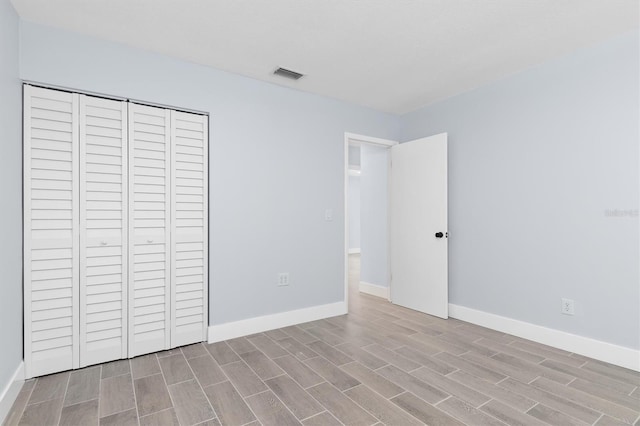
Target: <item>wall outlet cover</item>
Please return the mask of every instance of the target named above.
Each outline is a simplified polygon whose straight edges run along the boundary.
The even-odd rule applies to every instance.
[[[574,300],[572,299],[562,298],[561,301],[561,313],[567,315],[574,315],[575,312],[574,307]]]
[[[289,273],[287,272],[283,273],[279,273],[278,276],[278,286],[288,286],[289,284]]]

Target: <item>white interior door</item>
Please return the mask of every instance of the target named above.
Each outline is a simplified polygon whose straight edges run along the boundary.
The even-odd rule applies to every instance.
[[[24,92],[24,319],[25,373],[28,378],[79,367],[78,352],[79,255],[78,178],[78,95],[24,85]],[[10,326],[19,327],[19,323]]]
[[[448,251],[447,228],[447,133],[441,134],[396,145],[391,148],[390,201],[390,227],[391,301],[396,304],[442,318],[448,318]]]
[[[127,218],[128,214],[127,203],[127,102],[80,95],[80,256],[80,367],[127,357],[127,292],[128,288],[127,261]]]
[[[170,348],[170,294],[170,205],[170,110],[130,103],[129,108],[129,309],[129,357]]]
[[[207,339],[208,311],[208,187],[208,123],[207,116],[175,111],[171,111],[171,174],[172,178],[171,193],[172,204],[171,277],[172,290],[171,327],[171,347],[203,341]]]

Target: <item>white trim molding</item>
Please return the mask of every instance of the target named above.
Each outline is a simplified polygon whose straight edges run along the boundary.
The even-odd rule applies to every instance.
[[[359,248],[351,248],[348,250],[348,254],[359,254],[361,253],[361,249]]]
[[[360,292],[389,300],[389,287],[386,287],[361,281],[359,283],[359,290]]]
[[[380,145],[390,147],[398,144],[398,141],[380,138],[363,135],[349,132],[345,132],[345,140],[348,144],[349,142],[356,143],[364,143]]]
[[[449,316],[464,321],[505,333],[574,353],[640,372],[640,351],[554,329],[549,328],[518,320],[493,314],[454,304],[449,304]]]
[[[24,381],[24,362],[21,361],[10,380],[0,394],[0,424],[4,424],[6,418],[10,410],[17,398],[22,388]]]
[[[344,190],[343,194],[344,210],[344,268],[343,272],[344,286],[344,297],[345,309],[348,309],[349,291],[349,264],[348,260],[349,250],[349,203],[348,194],[350,170],[349,157],[349,146],[351,143],[356,144],[366,143],[388,148],[397,144],[400,142],[392,140],[368,136],[349,132],[345,132],[344,135]]]
[[[347,314],[346,302],[339,302],[284,312],[251,318],[223,324],[209,326],[208,331],[208,342],[212,343],[262,332],[307,322]]]

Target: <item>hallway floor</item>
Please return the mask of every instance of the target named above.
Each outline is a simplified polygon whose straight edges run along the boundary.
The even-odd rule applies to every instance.
[[[349,314],[212,344],[199,344],[34,379],[26,382],[4,424],[11,425],[279,425],[461,425],[599,425],[640,424],[640,374],[635,372],[453,319],[443,320],[393,305],[385,300],[358,293],[359,255],[351,255],[350,260]]]

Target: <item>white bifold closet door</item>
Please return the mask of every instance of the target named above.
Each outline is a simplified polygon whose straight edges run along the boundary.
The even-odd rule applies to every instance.
[[[127,203],[127,157],[127,102],[80,95],[79,114],[80,140],[80,305],[80,367],[127,357],[127,306],[128,302],[127,221],[128,212]]]
[[[171,174],[172,178],[171,191],[172,205],[171,278],[172,303],[171,310],[171,347],[207,340],[208,312],[208,185],[207,167],[208,159],[208,122],[206,116],[175,111],[171,111]]]
[[[171,167],[170,152],[170,110],[136,104],[129,104],[129,285],[129,357],[170,348],[171,316],[170,257],[170,218],[171,208],[170,171]]]
[[[25,370],[27,378],[79,367],[79,320],[79,205],[77,185],[79,172],[78,151],[78,94],[24,86],[24,199],[24,322]]]
[[[158,351],[206,340],[208,321],[208,117],[201,115],[24,85],[24,303],[25,373],[28,378]]]

